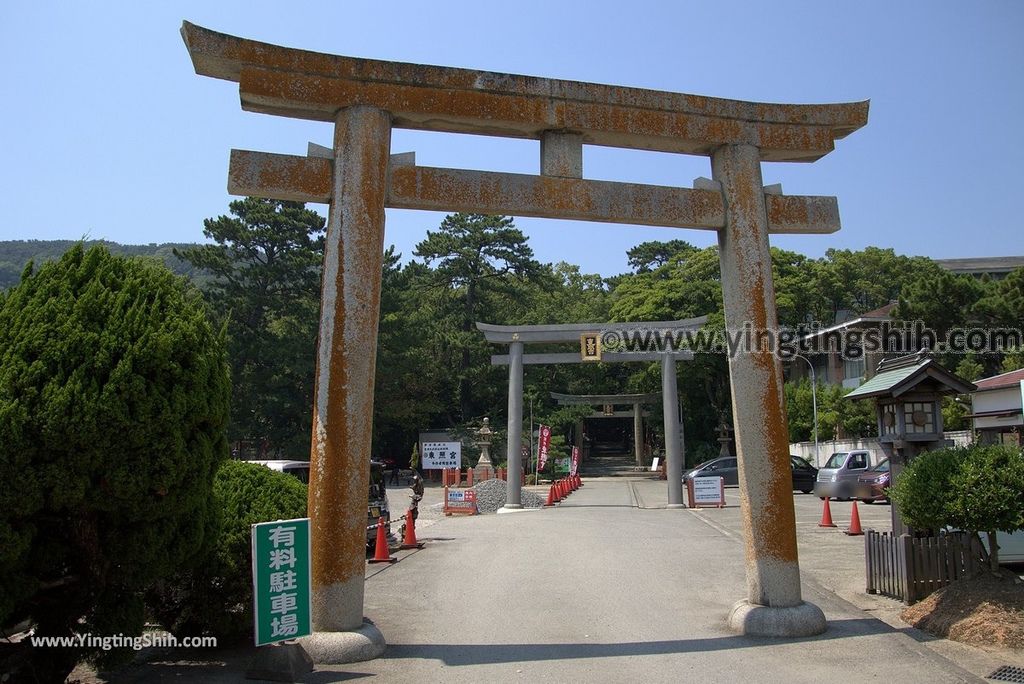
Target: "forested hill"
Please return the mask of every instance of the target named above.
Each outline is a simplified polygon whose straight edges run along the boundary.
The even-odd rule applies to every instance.
[[[38,265],[44,262],[57,259],[79,241],[73,240],[13,240],[0,242],[0,290],[5,289],[17,284],[26,264],[32,259]],[[86,249],[95,245],[103,245],[112,253],[133,256],[149,256],[158,258],[175,273],[195,278],[198,273],[197,269],[190,264],[175,257],[173,253],[174,248],[183,249],[196,246],[190,243],[168,243],[140,245],[125,245],[103,240],[84,241]]]

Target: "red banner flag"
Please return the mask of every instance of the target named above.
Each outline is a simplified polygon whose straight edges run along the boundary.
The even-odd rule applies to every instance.
[[[571,452],[571,467],[570,476],[576,476],[578,471],[579,462],[580,454],[578,446],[573,446]]]
[[[538,470],[543,470],[546,464],[548,456],[548,452],[550,447],[551,434],[551,430],[549,426],[541,425],[539,429],[538,457],[539,461],[538,466]]]

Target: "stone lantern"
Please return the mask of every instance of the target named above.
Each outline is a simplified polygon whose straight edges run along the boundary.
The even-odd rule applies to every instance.
[[[939,365],[923,349],[919,354],[884,360],[878,365],[877,374],[845,397],[852,400],[874,399],[880,446],[885,456],[889,457],[893,480],[910,460],[921,453],[951,445],[944,437],[941,407],[942,396],[973,392],[975,386]],[[893,533],[898,535],[908,532],[894,505],[892,511]]]
[[[477,432],[478,440],[474,443],[481,448],[481,456],[477,464],[474,469],[474,477],[479,480],[490,479],[494,478],[494,468],[490,456],[489,451],[491,440],[493,433],[489,426],[489,419],[485,416],[482,427]]]
[[[730,457],[732,454],[730,445],[732,441],[730,434],[729,434],[733,429],[722,420],[717,428],[719,435],[717,439],[720,445],[719,457]]]

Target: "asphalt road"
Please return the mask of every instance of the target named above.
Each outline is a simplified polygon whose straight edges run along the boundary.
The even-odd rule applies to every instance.
[[[593,480],[556,508],[512,514],[445,518],[439,511],[440,488],[428,487],[421,511],[418,538],[427,544],[420,550],[397,552],[398,563],[367,566],[365,615],[375,622],[389,642],[385,655],[377,660],[319,669],[302,681],[335,682],[365,679],[386,682],[778,682],[976,682],[1001,664],[1024,665],[1020,654],[990,653],[929,637],[898,622],[899,603],[863,593],[863,537],[848,537],[839,530],[818,528],[822,501],[810,495],[794,494],[804,597],[820,606],[830,623],[825,635],[792,640],[737,636],[728,631],[725,620],[731,605],[746,594],[737,491],[727,489],[725,509],[666,510],[666,483],[649,480]],[[109,681],[126,682],[175,681],[241,682],[247,657],[241,652],[221,652],[212,663],[195,653],[190,661],[158,663],[127,671]],[[888,527],[888,505],[859,506],[864,527]],[[850,503],[832,502],[833,520],[842,528],[848,524]],[[400,491],[394,491],[391,505],[401,511]]]

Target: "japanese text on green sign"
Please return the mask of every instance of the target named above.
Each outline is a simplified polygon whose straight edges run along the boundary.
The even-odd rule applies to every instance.
[[[311,634],[311,587],[309,518],[256,524],[252,526],[252,544],[255,645],[260,646]]]

